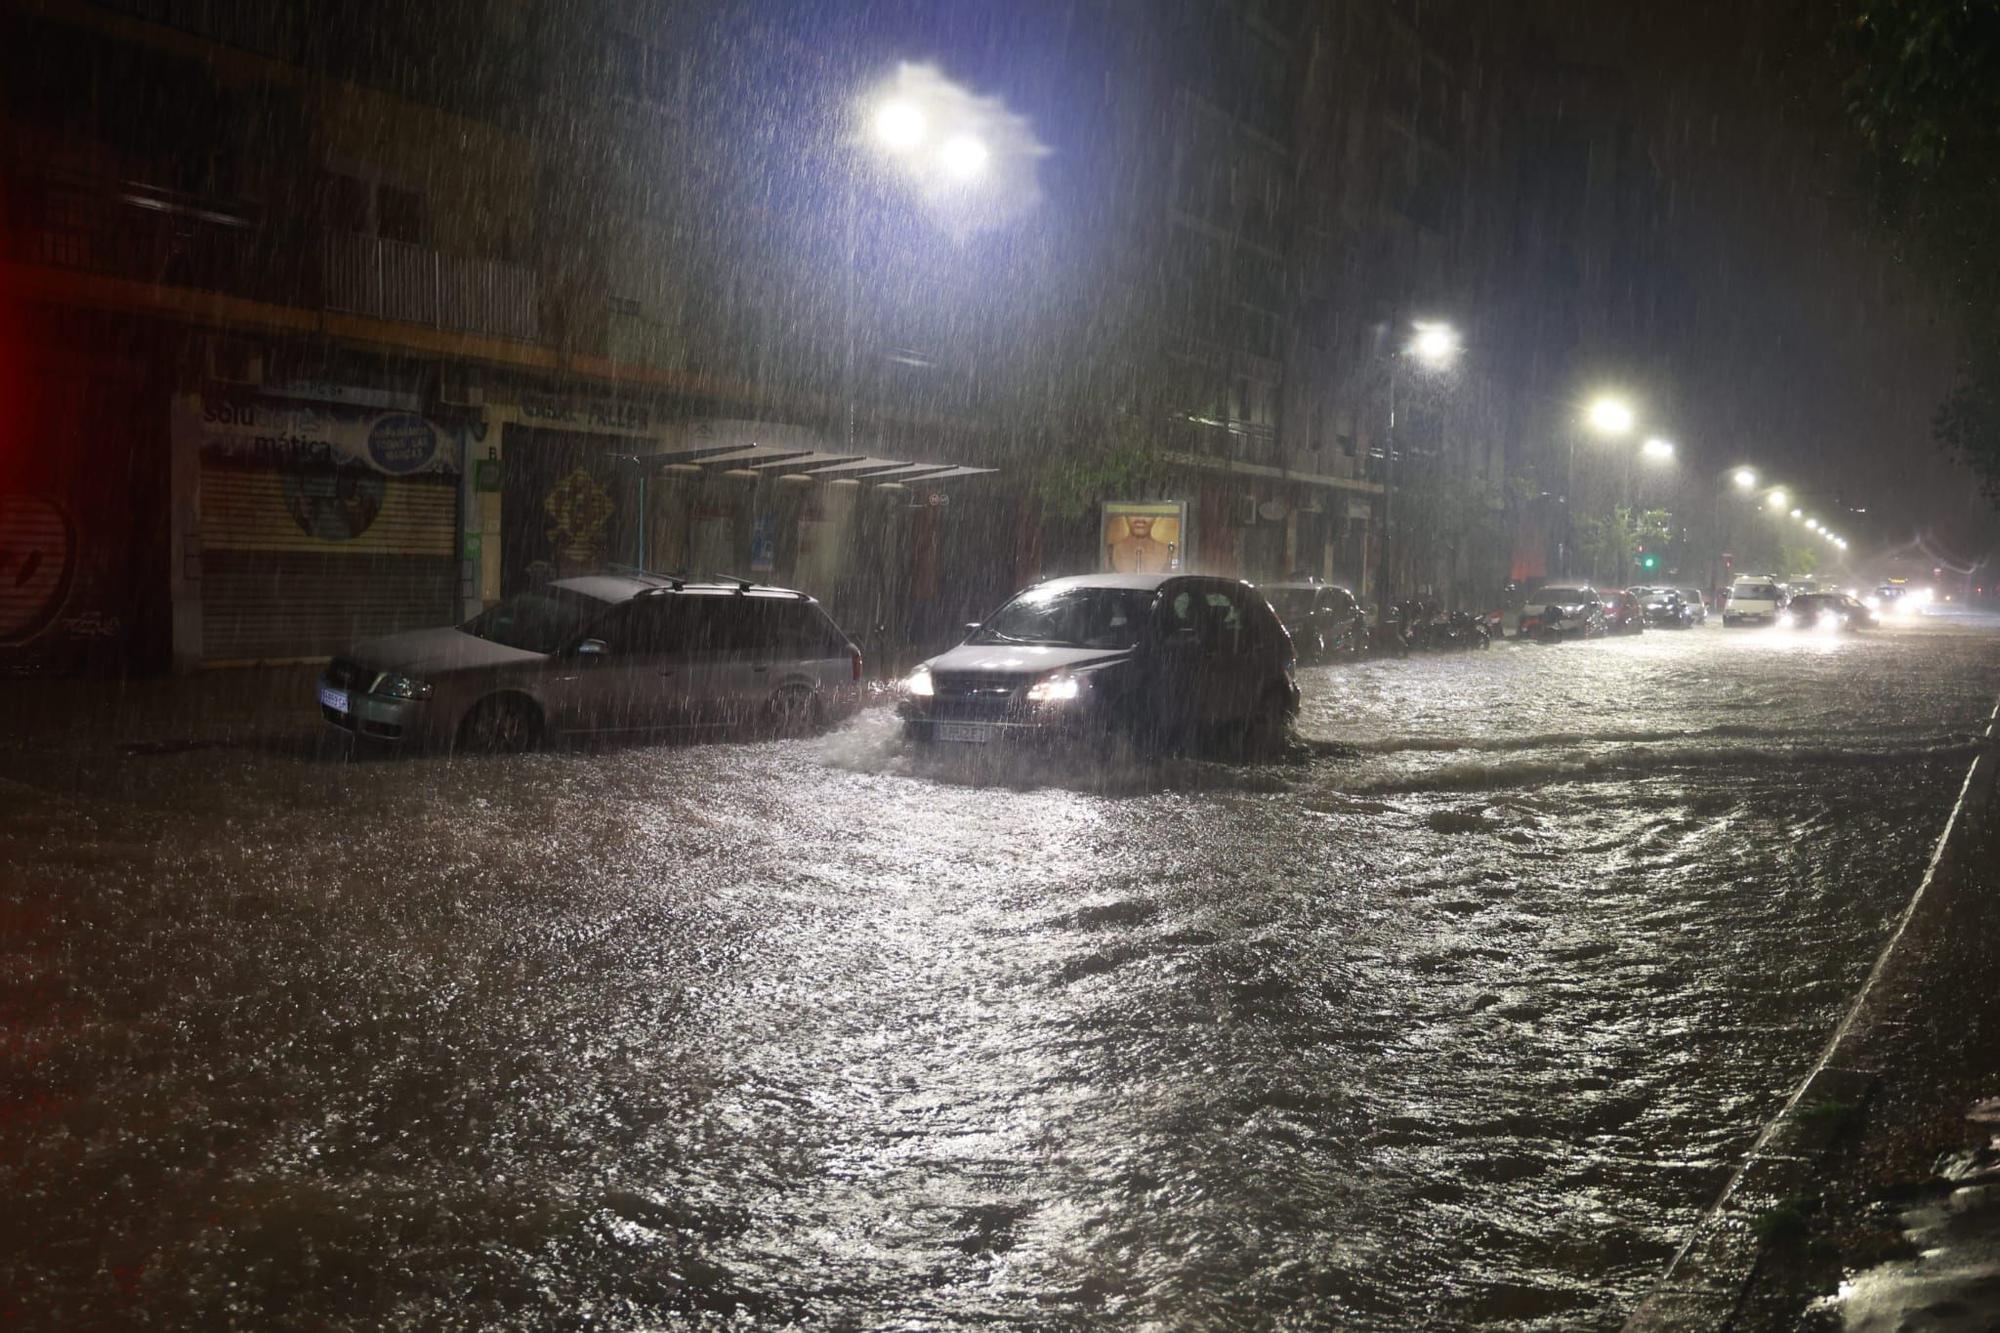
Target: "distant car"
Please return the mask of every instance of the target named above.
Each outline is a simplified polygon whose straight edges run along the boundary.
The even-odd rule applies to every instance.
[[[1732,584],[1723,612],[1723,624],[1727,627],[1748,623],[1774,623],[1790,602],[1789,595],[1777,581],[1768,577],[1738,577]]]
[[[1259,586],[1289,632],[1301,661],[1316,663],[1364,652],[1367,646],[1367,617],[1351,591],[1345,587],[1313,581],[1290,581]]]
[[[1033,740],[1093,742],[1117,734],[1149,750],[1222,738],[1256,751],[1277,743],[1299,704],[1293,641],[1258,589],[1248,583],[1215,577],[1161,574],[1101,574],[1049,580],[1021,591],[970,633],[962,644],[919,665],[905,682],[898,710],[907,736],[920,742],[966,745]]]
[[[1625,589],[1600,590],[1603,618],[1607,633],[1638,634],[1644,631],[1647,621],[1644,605],[1634,593]]]
[[[1627,590],[1640,600],[1648,625],[1671,628],[1688,628],[1695,623],[1694,613],[1680,590],[1668,587],[1647,587]]]
[[[1557,637],[1594,637],[1605,633],[1603,605],[1596,588],[1586,582],[1552,582],[1537,586],[1528,593],[1516,621],[1516,635],[1530,638]],[[1557,618],[1552,621],[1548,613],[1552,607],[1558,612]]]
[[[1692,623],[1698,625],[1705,624],[1709,613],[1708,598],[1702,590],[1694,588],[1681,588],[1677,590],[1687,605]]]
[[[1791,623],[1800,628],[1813,628],[1854,630],[1879,627],[1879,621],[1873,612],[1856,598],[1843,593],[1822,592],[1801,595],[1792,599],[1786,611]]]
[[[862,654],[815,600],[799,592],[748,583],[694,584],[661,576],[614,573],[567,578],[507,598],[460,626],[404,632],[355,644],[334,657],[318,681],[317,704],[326,723],[367,741],[430,744],[485,751],[518,751],[556,733],[640,732],[748,723],[783,734],[801,733],[858,708],[862,686]]]

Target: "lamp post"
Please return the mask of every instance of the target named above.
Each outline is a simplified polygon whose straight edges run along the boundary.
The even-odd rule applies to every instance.
[[[904,63],[887,79],[864,95],[855,110],[851,140],[854,150],[845,172],[845,272],[843,382],[846,446],[853,450],[856,432],[857,320],[861,191],[881,174],[900,181],[942,230],[959,235],[1000,226],[1035,206],[1040,196],[1033,165],[1048,150],[1036,141],[1028,120],[1008,110],[999,99],[981,96],[947,78],[932,65]]]
[[[1593,399],[1584,410],[1583,424],[1600,437],[1615,438],[1630,433],[1636,421],[1636,414],[1628,402],[1615,394],[1605,394]],[[1565,534],[1561,562],[1564,574],[1574,574],[1574,520],[1576,505],[1575,447],[1578,430],[1574,427],[1568,432],[1565,477]]]
[[[1756,470],[1748,466],[1738,466],[1717,474],[1712,491],[1712,535],[1715,543],[1712,554],[1709,585],[1711,592],[1718,590],[1722,582],[1722,558],[1725,548],[1734,544],[1734,510],[1731,511],[1731,520],[1726,536],[1723,529],[1721,507],[1725,488],[1722,483],[1726,479],[1729,487],[1740,495],[1746,495],[1755,489],[1760,479]]]
[[[1433,321],[1413,322],[1413,336],[1405,346],[1391,352],[1389,359],[1388,401],[1387,422],[1384,439],[1384,480],[1381,541],[1382,553],[1377,578],[1378,620],[1386,621],[1390,604],[1390,571],[1393,566],[1392,551],[1394,477],[1395,473],[1395,434],[1397,419],[1397,392],[1400,368],[1406,358],[1415,358],[1422,367],[1433,370],[1442,369],[1454,361],[1462,345],[1459,334],[1450,324]]]

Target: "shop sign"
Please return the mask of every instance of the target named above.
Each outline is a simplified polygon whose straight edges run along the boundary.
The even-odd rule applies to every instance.
[[[183,445],[191,443],[202,455],[290,468],[301,465],[356,466],[375,473],[395,476],[459,471],[462,429],[413,413],[248,394],[207,394],[176,401],[174,433]]]
[[[583,399],[527,391],[520,394],[519,409],[523,421],[553,425],[631,432],[646,432],[650,427],[649,412],[644,404],[626,401]]]
[[[768,514],[762,514],[755,517],[752,522],[750,572],[761,574],[775,572],[775,518]]]
[[[1177,572],[1182,569],[1187,505],[1181,501],[1154,501],[1150,502],[1106,502],[1102,508],[1100,535],[1101,569],[1123,573]]]

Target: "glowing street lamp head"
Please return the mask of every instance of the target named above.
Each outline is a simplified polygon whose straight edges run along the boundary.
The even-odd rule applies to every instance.
[[[972,181],[983,174],[991,157],[990,150],[982,140],[971,134],[958,134],[946,140],[941,147],[939,157],[943,169],[952,179],[962,182]]]
[[[1803,515],[1803,511],[1799,508],[1795,507],[1789,511],[1789,515],[1795,520],[1801,519]]]
[[[1650,461],[1663,463],[1673,459],[1676,453],[1674,443],[1659,437],[1651,437],[1642,444],[1642,453]]]
[[[1735,470],[1732,476],[1733,483],[1738,489],[1747,490],[1754,488],[1758,480],[1758,475],[1754,470],[1748,467],[1742,467]]]
[[[1418,322],[1414,325],[1415,335],[1409,346],[1409,352],[1425,364],[1435,367],[1444,365],[1455,357],[1460,348],[1460,337],[1450,325],[1439,322]]]
[[[1591,403],[1586,416],[1592,428],[1605,435],[1623,435],[1631,430],[1635,422],[1635,414],[1629,405],[1619,399],[1611,397],[1600,397]]]
[[[1770,508],[1781,511],[1789,507],[1789,498],[1787,492],[1782,489],[1775,489],[1768,496],[1767,503]]]
[[[872,128],[876,142],[888,150],[899,153],[911,151],[923,143],[928,133],[928,122],[923,110],[909,100],[894,98],[881,103],[874,113]]]

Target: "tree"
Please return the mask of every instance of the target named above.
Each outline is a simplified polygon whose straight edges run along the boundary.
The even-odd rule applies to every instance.
[[[2000,232],[1991,223],[2000,213],[2000,7],[1982,0],[1845,0],[1834,42],[1847,68],[1845,90],[1848,113],[1872,151],[1876,193],[1882,214],[1959,320],[1963,337],[1958,382],[1935,416],[1934,433],[1939,443],[1974,471],[1987,498],[2000,505]]]

